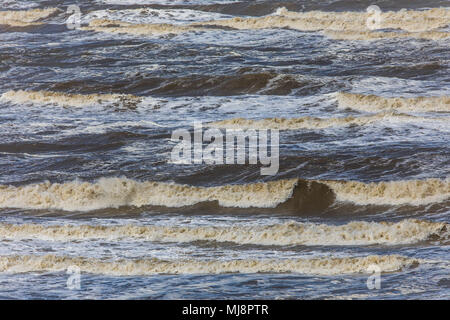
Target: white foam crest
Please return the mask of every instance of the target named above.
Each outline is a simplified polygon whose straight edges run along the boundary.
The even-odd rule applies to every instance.
[[[108,10],[99,10],[90,12],[82,18],[82,23],[88,23],[94,19],[117,20],[124,22],[136,24],[161,24],[165,23],[178,24],[185,24],[193,22],[205,21],[213,19],[226,19],[232,16],[211,12],[207,12],[188,9],[165,9],[143,8],[138,9]]]
[[[230,3],[242,1],[243,0],[96,0],[101,3],[120,5],[144,5],[151,4],[168,5],[172,5],[179,4],[183,5],[190,4],[188,5],[199,4],[213,4]]]

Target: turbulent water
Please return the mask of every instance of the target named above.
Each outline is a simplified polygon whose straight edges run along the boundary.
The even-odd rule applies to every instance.
[[[320,0],[309,1],[157,0],[91,0],[83,2],[51,0],[1,0],[0,5],[0,277],[0,298],[15,299],[113,298],[130,299],[353,299],[450,299],[450,125],[450,1],[350,1]],[[177,142],[170,138],[176,129],[193,130],[194,122],[218,130],[244,130],[279,129],[279,171],[274,175],[261,175],[261,164],[184,163],[171,160],[171,154]],[[369,289],[367,279],[380,271],[381,287]],[[70,286],[74,270],[80,273],[79,288]],[[382,10],[376,17],[365,9],[376,4]],[[80,15],[73,9],[69,5],[79,5]]]

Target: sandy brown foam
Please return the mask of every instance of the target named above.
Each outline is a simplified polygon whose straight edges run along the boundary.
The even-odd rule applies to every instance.
[[[374,204],[379,205],[421,205],[445,201],[450,198],[450,180],[435,179],[365,183],[353,181],[307,181],[298,179],[282,180],[240,185],[226,185],[214,187],[199,187],[162,182],[145,181],[141,182],[124,178],[103,178],[94,183],[76,181],[59,184],[47,182],[17,187],[4,185],[0,187],[0,207],[35,209],[56,209],[70,211],[85,211],[108,208],[117,208],[123,206],[147,206],[186,207],[201,203],[216,202],[220,207],[239,208],[273,208],[286,206],[295,211],[310,210],[321,211],[333,203],[335,194],[338,201],[347,201],[362,205]]]
[[[4,93],[0,96],[0,100],[23,104],[29,103],[42,104],[48,104],[73,107],[81,107],[105,103],[123,104],[127,105],[131,103],[135,104],[139,102],[140,98],[132,95],[112,94],[75,94],[47,91],[27,91],[20,90],[16,91],[9,91]]]
[[[34,9],[18,11],[0,11],[0,25],[5,25],[21,27],[24,26],[41,24],[39,21],[47,18],[59,12],[60,10],[56,8],[48,8],[44,9]]]
[[[0,186],[0,207],[15,207],[35,209],[60,209],[70,211],[83,211],[124,206],[142,206],[147,205],[173,207],[191,206],[202,202],[217,201],[220,206],[227,207],[239,207],[244,208],[253,207],[266,208],[275,207],[279,204],[286,201],[292,194],[297,181],[296,179],[243,185],[228,185],[216,187],[198,187],[160,182],[140,182],[129,179],[115,178],[102,178],[97,183],[79,182],[72,182],[60,184],[52,184],[48,182],[20,187]]]
[[[345,31],[349,30],[362,31],[370,31],[366,24],[368,19],[373,16],[366,12],[324,12],[320,11],[298,12],[292,12],[283,8],[278,10],[276,15],[272,15],[261,17],[244,18],[240,17],[235,18],[195,23],[191,25],[212,25],[240,29],[289,28],[302,31],[313,31],[326,30]],[[400,29],[412,32],[418,32],[431,30],[444,27],[450,24],[450,10],[442,8],[436,8],[434,9],[419,11],[412,10],[402,11],[391,11],[381,13],[381,22],[379,28],[384,29]]]
[[[202,29],[197,27],[191,26],[178,25],[166,24],[135,24],[121,21],[117,20],[99,19],[95,19],[90,21],[89,25],[81,28],[82,30],[91,31],[113,33],[117,33],[139,35],[154,35],[177,34]]]
[[[311,117],[289,118],[270,118],[259,120],[255,120],[240,118],[236,118],[212,122],[207,125],[213,127],[231,129],[240,129],[244,130],[249,129],[272,129],[285,130],[308,129],[318,129],[356,125],[360,126],[382,121],[394,120],[407,121],[413,120],[418,118],[412,116],[406,115],[391,113],[381,113],[369,116],[332,118],[317,118]]]
[[[442,179],[428,179],[424,180],[391,181],[374,183],[365,183],[354,181],[325,181],[323,182],[331,188],[336,195],[338,201],[347,201],[362,205],[402,205],[406,204],[415,205],[421,205],[445,201],[450,198],[450,179],[440,180]]]
[[[261,260],[203,261],[190,260],[166,261],[156,259],[138,260],[125,260],[107,261],[98,259],[49,255],[41,256],[33,255],[23,256],[0,256],[0,272],[11,273],[40,272],[64,272],[70,267],[78,267],[82,273],[105,274],[119,276],[149,275],[156,274],[210,274],[233,273],[295,273],[325,275],[332,275],[362,273],[370,273],[374,271],[369,268],[375,265],[383,272],[395,272],[403,269],[417,266],[418,260],[396,255],[347,258],[292,259],[288,260]]]
[[[450,96],[430,97],[426,97],[406,98],[400,97],[390,98],[386,98],[374,95],[368,95],[342,92],[337,95],[338,103],[340,108],[347,108],[364,111],[375,112],[380,111],[425,112],[429,111],[450,112]]]
[[[442,40],[450,38],[450,32],[436,31],[414,32],[396,32],[356,31],[329,31],[325,31],[325,35],[333,39],[338,40],[378,40],[383,39],[406,38],[422,39],[431,40]]]
[[[287,28],[303,31],[318,31],[323,30],[346,31],[370,31],[366,24],[367,20],[370,16],[368,12],[323,12],[319,11],[299,12],[293,12],[283,9],[277,10],[277,14],[260,17],[240,17],[198,22],[183,25],[163,24],[134,24],[118,20],[98,19],[91,20],[87,27],[81,27],[85,30],[113,33],[121,33],[137,35],[153,35],[176,34],[198,30],[204,30],[203,26],[226,27],[236,29],[250,29]],[[411,32],[424,32],[447,26],[450,20],[450,10],[436,9],[417,11],[411,10],[407,11],[385,12],[381,14],[381,23],[380,28],[385,29],[389,28],[405,30]]]
[[[448,239],[450,230],[448,224],[444,223],[407,219],[396,223],[388,222],[370,222],[356,221],[343,225],[332,225],[291,222],[266,226],[243,226],[221,227],[210,226],[194,227],[145,226],[131,225],[111,226],[73,225],[45,226],[37,224],[24,224],[20,225],[6,224],[0,224],[0,239],[20,240],[25,239],[37,239],[53,241],[69,241],[78,240],[101,239],[118,241],[124,239],[137,239],[149,241],[176,242],[210,241],[225,242],[232,242],[240,244],[271,245],[365,245],[379,244],[392,245],[414,243],[432,239],[433,241]]]

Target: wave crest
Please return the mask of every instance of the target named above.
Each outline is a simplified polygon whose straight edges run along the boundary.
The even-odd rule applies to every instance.
[[[274,15],[259,17],[254,17],[248,18],[238,17],[230,19],[225,19],[194,23],[193,25],[211,25],[241,29],[287,28],[303,31],[309,31],[332,30],[336,31],[359,30],[368,30],[366,23],[371,16],[368,12],[325,12],[321,11],[293,12],[281,7]],[[422,11],[414,10],[381,12],[380,16],[380,28],[387,29],[398,29],[413,32],[427,31],[445,27],[450,24],[450,10],[442,8],[436,8]]]
[[[88,26],[80,28],[81,30],[101,32],[112,33],[119,33],[137,35],[154,35],[177,34],[197,30],[201,30],[201,28],[197,28],[192,26],[180,25],[176,25],[163,23],[155,24],[135,24],[121,21],[117,20],[101,19],[94,19],[90,21]]]
[[[354,181],[324,181],[334,192],[338,201],[347,201],[362,205],[403,205],[407,204],[414,205],[421,205],[445,201],[450,197],[450,179],[443,180],[437,179],[428,179],[424,180],[391,181],[374,183],[365,183]]]
[[[296,118],[269,118],[260,120],[256,120],[240,118],[236,118],[212,122],[207,125],[213,127],[231,129],[271,129],[286,130],[309,129],[320,129],[332,127],[337,127],[355,125],[361,126],[371,124],[376,122],[392,120],[409,121],[421,118],[408,115],[397,114],[392,112],[390,113],[384,113],[368,116],[352,117],[330,118],[329,119],[323,118],[306,117]]]
[[[192,206],[199,203],[216,201],[222,207],[238,207],[245,208],[252,207],[267,208],[274,207],[290,198],[297,183],[296,179],[244,185],[229,185],[217,187],[198,187],[169,183],[148,181],[140,182],[123,178],[102,178],[96,183],[80,182],[76,181],[62,184],[48,182],[20,187],[4,186],[0,187],[0,207],[17,207],[35,209],[58,209],[70,211],[86,211],[107,208],[116,208],[122,206],[134,206],[139,207],[147,205],[155,206],[176,207]]]
[[[214,27],[222,27],[245,30],[276,28],[288,28],[301,31],[320,31],[324,30],[341,32],[352,31],[370,31],[366,24],[370,14],[366,12],[325,12],[321,11],[293,12],[281,7],[275,14],[259,17],[239,17],[218,19],[184,24],[150,23],[131,23],[119,20],[101,19],[95,19],[90,21],[88,26],[81,29],[84,30],[114,33],[124,33],[138,35],[154,35],[175,34],[198,30],[206,30],[205,26]],[[385,29],[398,29],[410,32],[425,32],[448,26],[450,19],[450,10],[443,8],[436,8],[427,10],[411,10],[382,12],[380,16],[381,23],[380,28]]]
[[[74,257],[50,255],[39,256],[35,255],[22,256],[0,256],[0,272],[11,273],[40,272],[58,272],[65,271],[70,267],[75,266],[79,267],[81,272],[122,276],[162,274],[210,274],[233,273],[296,273],[326,275],[351,274],[358,273],[370,273],[369,269],[370,265],[377,265],[382,272],[396,272],[405,268],[414,267],[418,264],[418,260],[396,255],[338,258],[299,259],[281,260],[251,260],[211,261],[182,260],[176,261],[165,261],[157,259],[126,260],[108,261],[91,258]]]
[[[20,27],[32,25],[38,25],[42,23],[39,21],[47,18],[54,15],[60,11],[60,9],[54,8],[48,8],[44,9],[35,9],[15,11],[0,11],[0,25],[6,25]]]
[[[359,205],[422,205],[444,201],[450,198],[450,180],[435,179],[365,183],[353,181],[308,181],[297,179],[281,180],[240,185],[228,185],[212,187],[199,187],[172,183],[148,181],[142,182],[124,178],[102,178],[95,183],[75,181],[60,184],[47,182],[16,187],[12,186],[0,186],[0,207],[35,209],[55,209],[69,211],[85,211],[126,206],[135,206],[188,207],[203,203],[209,203],[224,208],[250,208],[273,209],[297,212],[311,211],[320,212],[329,207],[335,200],[355,203]]]
[[[333,225],[291,222],[265,226],[242,226],[220,227],[211,226],[191,227],[149,226],[128,225],[114,226],[71,225],[45,226],[37,224],[24,224],[20,225],[0,224],[0,238],[16,240],[25,239],[38,239],[54,241],[66,241],[96,239],[118,240],[127,239],[137,239],[150,241],[173,242],[183,242],[206,241],[229,242],[241,244],[268,245],[369,245],[378,244],[393,245],[413,243],[429,240],[448,240],[450,230],[447,223],[407,219],[396,223],[388,222],[370,222],[356,221],[343,225]]]
[[[98,104],[109,103],[125,105],[134,105],[140,101],[139,97],[131,95],[119,94],[75,94],[58,92],[48,91],[30,91],[19,90],[15,91],[10,91],[3,93],[0,97],[1,100],[15,103],[25,103],[48,104],[73,107],[83,107]]]
[[[412,32],[392,32],[358,31],[334,31],[326,30],[325,33],[326,36],[336,40],[377,40],[384,39],[407,38],[421,39],[432,40],[442,40],[450,38],[450,32],[436,31]]]
[[[390,98],[386,98],[374,95],[369,95],[339,92],[337,96],[338,102],[340,108],[348,108],[363,111],[367,111],[371,112],[376,111],[389,111],[418,112],[425,111],[450,112],[450,96],[434,97],[426,97],[406,98],[400,97]]]

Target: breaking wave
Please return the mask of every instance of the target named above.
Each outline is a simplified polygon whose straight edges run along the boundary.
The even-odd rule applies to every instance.
[[[116,94],[88,94],[86,95],[47,91],[29,91],[20,90],[16,91],[9,91],[4,93],[0,96],[0,100],[16,103],[25,103],[48,104],[73,107],[83,107],[98,104],[108,103],[124,105],[134,105],[140,101],[140,98],[132,95]]]
[[[41,24],[40,20],[42,20],[54,15],[60,11],[60,9],[54,8],[48,8],[44,9],[35,9],[16,11],[0,11],[0,25],[5,25],[21,27],[23,26],[36,25]]]
[[[338,102],[340,108],[348,108],[363,111],[367,111],[371,112],[378,111],[389,111],[418,112],[425,111],[450,112],[450,97],[446,96],[436,97],[424,97],[406,98],[400,97],[390,98],[386,98],[374,95],[369,95],[339,92],[337,96]]]
[[[174,207],[190,206],[204,202],[217,201],[220,206],[229,207],[257,207],[266,208],[275,207],[292,196],[297,180],[282,180],[273,182],[244,185],[229,185],[217,187],[198,187],[160,182],[138,182],[133,180],[120,178],[102,178],[97,183],[79,182],[72,182],[61,184],[53,184],[49,182],[21,187],[0,187],[0,207],[17,207],[37,209],[52,208],[70,211],[77,210],[83,211],[131,205],[139,207],[146,205]]]
[[[88,26],[80,28],[81,30],[101,32],[112,33],[119,33],[137,35],[154,35],[177,34],[197,30],[203,29],[191,26],[168,24],[164,23],[152,24],[135,24],[116,20],[100,19],[95,19],[90,21]]]
[[[259,17],[245,17],[223,18],[206,21],[201,21],[183,24],[153,23],[132,23],[120,20],[103,19],[95,19],[90,21],[88,26],[80,29],[100,32],[119,33],[124,33],[136,35],[160,35],[172,33],[176,34],[198,30],[206,30],[204,26],[215,27],[224,27],[243,30],[277,28],[288,28],[301,31],[319,31],[323,30],[342,31],[370,31],[366,24],[370,14],[366,12],[325,12],[319,11],[293,12],[281,7],[275,14]],[[381,13],[379,29],[399,29],[411,32],[423,32],[445,27],[450,23],[450,11],[441,7],[427,10],[419,11],[412,10]]]
[[[82,18],[82,24],[84,21],[88,22],[94,19],[99,19],[116,20],[131,23],[159,23],[184,24],[192,22],[204,21],[214,19],[219,19],[230,18],[231,16],[218,13],[201,11],[189,9],[158,9],[147,7],[142,7],[144,8],[113,10],[109,9],[103,10],[97,10],[89,13]]]
[[[55,241],[66,241],[96,239],[118,240],[125,239],[137,239],[150,241],[171,242],[215,241],[220,242],[231,242],[240,244],[273,245],[367,245],[379,244],[392,245],[415,243],[428,240],[448,240],[450,230],[447,223],[407,219],[399,222],[370,222],[356,221],[343,225],[333,225],[291,222],[266,226],[240,226],[222,227],[210,226],[188,227],[154,226],[123,225],[119,226],[68,225],[46,226],[35,224],[23,224],[19,225],[7,224],[0,224],[0,238],[16,240],[25,239],[37,239]]]
[[[336,40],[378,40],[383,39],[406,38],[410,38],[432,40],[442,40],[450,38],[450,33],[441,31],[410,32],[381,32],[359,31],[330,31],[328,30],[324,32],[326,36]]]
[[[406,204],[415,205],[420,205],[445,201],[450,197],[450,179],[441,180],[439,179],[428,179],[424,180],[391,181],[374,183],[365,183],[354,181],[329,181],[323,182],[333,190],[338,201],[347,201],[362,205],[402,205]]]
[[[76,266],[83,272],[88,273],[121,276],[127,276],[161,274],[210,274],[233,273],[295,273],[325,275],[331,275],[365,273],[371,273],[369,268],[373,265],[377,265],[381,272],[395,272],[407,268],[417,267],[419,260],[395,255],[356,257],[334,258],[298,259],[280,260],[241,260],[221,261],[217,260],[211,261],[182,260],[172,261],[167,261],[156,259],[124,260],[108,261],[92,258],[46,255],[42,256],[32,255],[16,256],[0,256],[0,272],[9,273],[44,272],[60,272],[65,271],[70,267]]]
[[[252,17],[250,18],[238,17],[230,19],[216,20],[194,23],[191,25],[209,25],[227,27],[239,29],[289,28],[302,31],[308,31],[331,30],[339,31],[356,30],[370,30],[366,24],[371,15],[366,12],[325,12],[319,11],[297,12],[288,11],[286,8],[279,8],[275,14],[262,17]],[[450,22],[450,10],[442,8],[436,8],[422,11],[411,10],[382,12],[380,16],[380,29],[400,29],[412,32],[428,31],[434,29],[446,27]]]
[[[240,118],[229,119],[225,120],[212,122],[207,125],[213,127],[231,129],[272,129],[285,130],[308,129],[321,129],[325,128],[355,125],[368,125],[376,122],[393,120],[408,121],[421,118],[406,115],[398,114],[390,112],[392,113],[382,113],[370,116],[331,118],[328,119],[324,118],[305,117],[297,118],[271,118],[259,120],[255,120]]]
[[[61,184],[47,182],[22,186],[0,186],[0,207],[35,209],[56,209],[68,211],[87,211],[108,208],[117,208],[123,206],[136,206],[187,207],[203,203],[208,203],[227,208],[274,208],[299,212],[304,210],[321,211],[333,204],[335,200],[355,203],[359,205],[421,205],[445,201],[450,197],[450,180],[435,179],[365,183],[353,181],[309,181],[294,179],[239,185],[228,185],[212,187],[199,187],[172,183],[147,181],[141,182],[124,178],[103,178],[94,183],[75,181]]]

